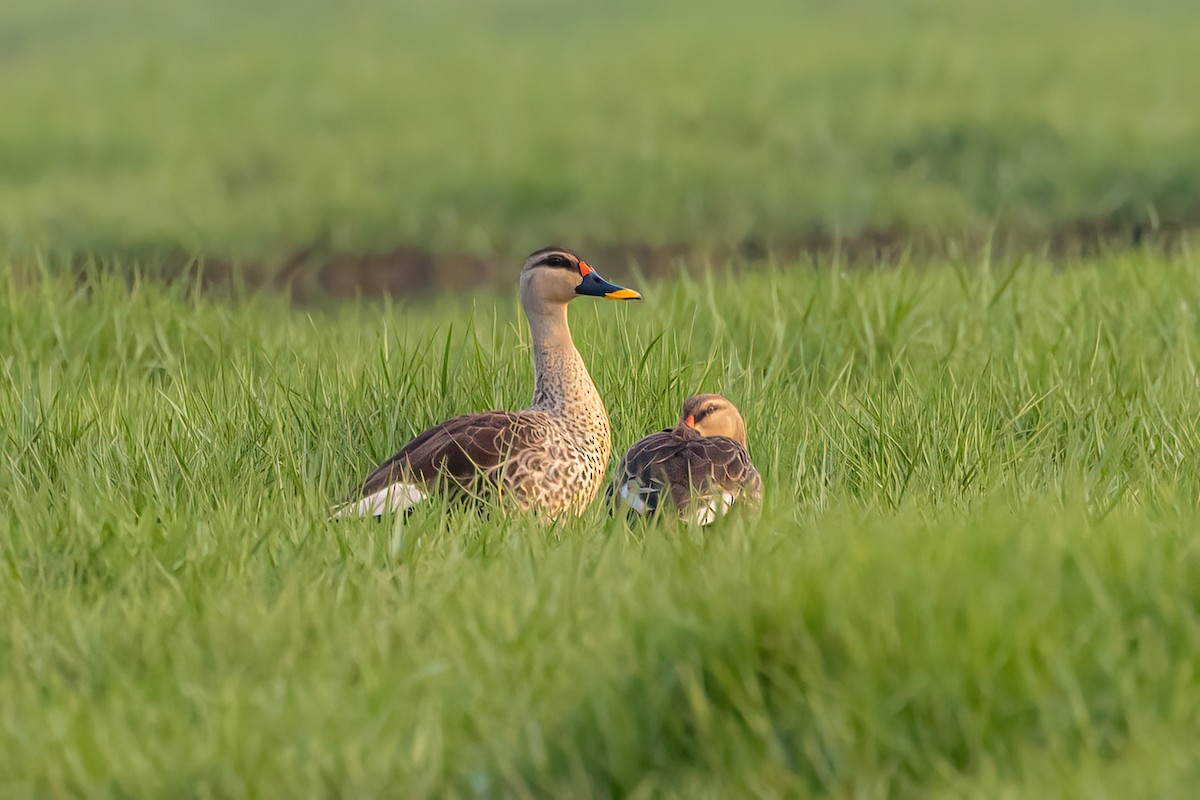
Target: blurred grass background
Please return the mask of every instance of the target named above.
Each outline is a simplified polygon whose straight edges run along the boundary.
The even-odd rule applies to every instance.
[[[0,237],[11,254],[134,256],[173,250],[224,258],[274,258],[301,248],[358,253],[409,245],[441,252],[518,256],[553,239],[581,245],[778,243],[813,233],[884,229],[937,234],[1010,228],[1040,231],[1085,219],[1128,225],[1194,221],[1200,209],[1200,110],[1194,79],[1200,72],[1200,10],[1189,0],[812,2],[556,2],[552,0],[351,3],[212,0],[201,4],[132,0],[8,0],[0,10]]]
[[[528,336],[515,303],[482,295],[330,302],[302,311],[273,291],[218,296],[141,279],[193,255],[234,267],[321,265],[314,292],[404,291],[452,271],[470,283],[490,264],[508,289],[519,256],[554,239],[592,252],[695,253],[793,251],[824,237],[875,232],[888,242],[1025,230],[1028,242],[1093,226],[1123,231],[1193,225],[1200,210],[1200,12],[1186,0],[1003,2],[509,2],[8,0],[0,6],[0,524],[0,796],[483,796],[1194,797],[1200,712],[1200,272],[1190,247],[1099,253],[1080,259],[1011,252],[902,258],[894,270],[799,269],[799,257],[744,271],[714,257],[709,274],[657,279],[607,272],[646,293],[644,304],[575,304],[575,335],[611,413],[616,451],[669,422],[686,393],[721,390],[742,408],[767,490],[763,515],[700,532],[631,526],[599,508],[550,528],[521,516],[483,518],[428,504],[406,521],[330,523],[326,511],[365,471],[427,425],[465,411],[522,405],[531,394]]]

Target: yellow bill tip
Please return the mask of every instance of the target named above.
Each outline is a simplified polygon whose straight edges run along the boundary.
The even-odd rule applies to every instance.
[[[636,291],[626,288],[622,288],[615,291],[609,292],[604,295],[607,299],[624,300],[641,299],[641,295]]]

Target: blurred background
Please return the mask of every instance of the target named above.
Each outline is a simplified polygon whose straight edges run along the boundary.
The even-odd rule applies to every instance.
[[[1200,221],[1200,12],[1194,0],[929,0],[780,2],[484,0],[332,3],[315,0],[104,0],[7,0],[0,8],[0,253],[12,263],[94,263],[175,274],[203,261],[207,280],[290,286],[299,297],[508,286],[523,254],[552,241],[579,248],[600,265],[632,260],[645,270],[687,268],[725,260],[869,260],[992,240],[1010,248],[1083,249],[1172,237]]]

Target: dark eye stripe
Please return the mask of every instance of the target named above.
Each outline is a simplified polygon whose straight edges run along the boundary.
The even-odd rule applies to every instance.
[[[567,258],[561,255],[553,255],[543,258],[540,264],[555,268],[571,268],[572,264]]]

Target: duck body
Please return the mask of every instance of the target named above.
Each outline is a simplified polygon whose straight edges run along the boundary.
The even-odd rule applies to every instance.
[[[581,513],[599,491],[611,450],[611,430],[604,404],[572,339],[567,323],[566,304],[577,294],[636,300],[637,293],[606,282],[575,254],[562,248],[545,248],[530,255],[522,271],[521,300],[530,325],[535,376],[534,398],[530,408],[519,411],[493,411],[464,415],[428,428],[373,471],[349,500],[335,511],[336,516],[375,515],[409,509],[435,492],[484,503],[501,502],[548,517]]]
[[[758,506],[762,497],[762,478],[752,463],[745,442],[744,424],[732,405],[717,395],[699,395],[687,400],[678,426],[645,437],[634,444],[624,456],[607,493],[609,502],[624,507],[634,514],[649,515],[668,509],[684,520],[706,526],[727,512],[737,503]],[[704,431],[721,428],[717,415],[737,417],[728,426],[729,436]],[[705,402],[713,404],[714,410],[696,419],[696,411],[706,408]],[[716,398],[728,405],[718,406],[707,398]]]
[[[424,431],[371,473],[344,511],[360,515],[376,515],[408,509],[438,490],[457,498],[485,503],[505,500],[522,510],[534,509],[550,516],[580,512],[597,493],[611,449],[610,436],[598,430],[588,435],[574,428],[567,420],[543,411],[528,410],[515,412],[495,411],[460,416]]]

